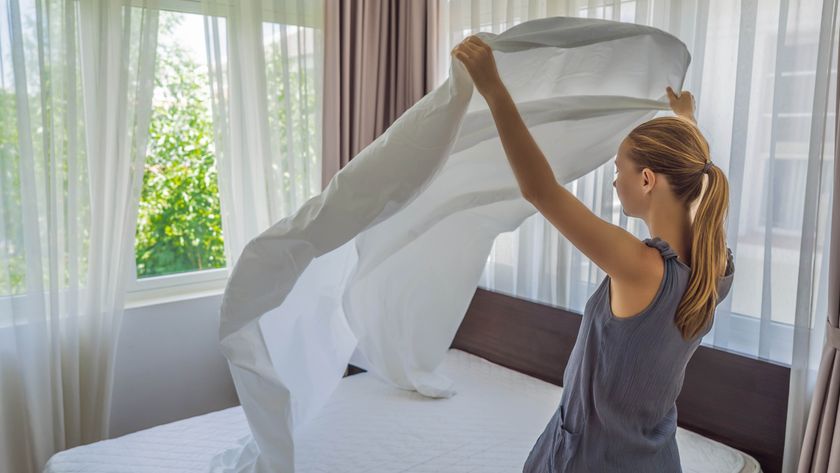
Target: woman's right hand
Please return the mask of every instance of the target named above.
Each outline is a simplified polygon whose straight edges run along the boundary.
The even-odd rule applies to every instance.
[[[688,91],[682,91],[678,96],[669,85],[666,90],[669,100],[670,106],[674,113],[680,116],[682,116],[696,122],[694,117],[695,103],[693,95]]]

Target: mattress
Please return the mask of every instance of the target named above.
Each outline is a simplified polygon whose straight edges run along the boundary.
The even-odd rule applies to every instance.
[[[373,375],[364,373],[343,378],[325,407],[312,422],[298,433],[296,471],[303,473],[328,472],[367,473],[406,472],[519,472],[531,448],[559,403],[562,388],[501,366],[460,350],[450,349],[441,369],[456,382],[457,395],[446,399],[433,399],[388,385]],[[45,473],[106,472],[166,473],[183,472],[206,472],[211,461],[230,448],[247,443],[250,437],[248,425],[241,407],[237,406],[56,453],[48,462]],[[761,470],[753,458],[728,446],[678,427],[677,439],[684,473],[757,473]]]

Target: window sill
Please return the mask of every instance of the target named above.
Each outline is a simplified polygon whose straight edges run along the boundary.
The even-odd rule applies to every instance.
[[[136,281],[127,293],[124,308],[129,309],[211,296],[223,294],[228,275],[228,268],[221,269],[148,278]]]

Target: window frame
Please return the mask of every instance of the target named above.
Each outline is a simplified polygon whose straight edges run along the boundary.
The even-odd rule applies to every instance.
[[[229,267],[209,269],[138,278],[136,271],[136,242],[132,239],[130,263],[127,267],[128,272],[125,290],[125,309],[139,307],[209,295],[223,292],[227,279]],[[178,13],[203,15],[203,9],[199,0],[160,0],[156,6],[157,10],[164,10]],[[131,6],[138,8],[149,8],[148,0],[131,0]]]
[[[225,267],[141,278],[137,278],[135,248],[132,244],[130,263],[126,268],[129,272],[126,284],[125,309],[218,294],[223,292],[232,268],[228,260]],[[159,0],[153,8],[179,13],[204,15],[208,12],[199,0]],[[286,21],[288,25],[295,24],[300,27],[315,27],[319,25],[308,23],[307,19],[313,19],[323,15],[322,2],[303,2],[304,6],[307,10],[303,16],[303,23]],[[270,5],[263,9],[262,22],[284,23],[284,12],[273,9]],[[227,18],[229,9],[236,0],[220,0],[209,12],[212,16]],[[140,8],[152,8],[148,0],[130,0],[129,6]],[[300,19],[302,15],[298,15],[296,19]]]

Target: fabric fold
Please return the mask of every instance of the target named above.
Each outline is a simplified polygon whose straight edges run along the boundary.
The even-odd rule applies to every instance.
[[[294,468],[294,436],[324,406],[350,359],[395,386],[431,397],[454,396],[457,382],[436,372],[468,307],[496,235],[517,228],[536,209],[522,197],[486,105],[460,61],[452,61],[448,80],[424,97],[334,176],[323,192],[307,201],[292,215],[277,222],[246,245],[228,280],[221,308],[220,340],[254,438],[236,455],[227,452],[214,460],[213,471],[293,472]],[[557,17],[522,23],[501,34],[479,34],[494,50],[500,74],[559,182],[570,182],[613,158],[620,142],[632,128],[668,107],[664,92],[667,85],[680,91],[690,59],[685,46],[675,37],[654,28],[608,21]]]

